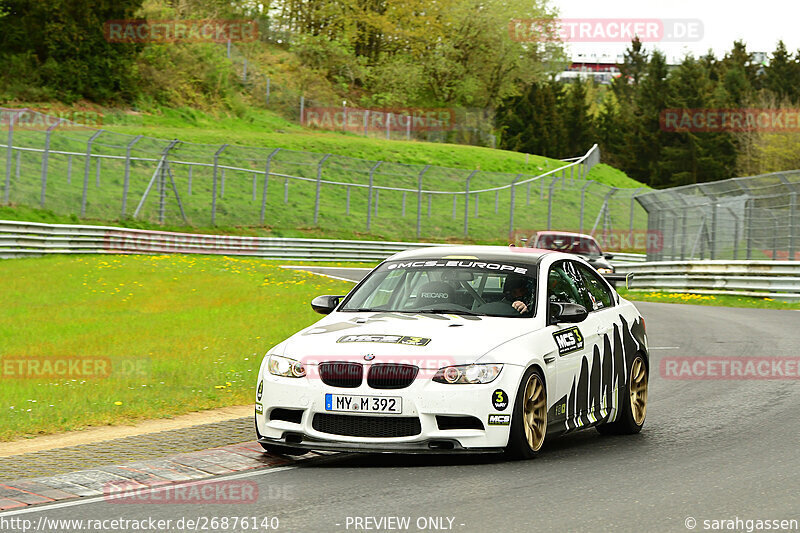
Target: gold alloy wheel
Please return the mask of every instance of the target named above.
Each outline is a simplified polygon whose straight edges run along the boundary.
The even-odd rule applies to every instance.
[[[648,382],[647,372],[642,358],[639,355],[634,361],[631,369],[629,390],[630,392],[630,399],[631,413],[635,423],[639,426],[643,424],[646,414]]]
[[[539,375],[534,373],[530,377],[527,382],[525,388],[523,410],[523,417],[525,433],[528,444],[531,450],[535,452],[540,449],[544,441],[547,422],[547,406],[545,389],[543,384]]]

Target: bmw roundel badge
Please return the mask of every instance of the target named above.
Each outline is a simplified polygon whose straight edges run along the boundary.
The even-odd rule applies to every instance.
[[[375,357],[375,355],[373,354],[368,354],[364,355],[364,360],[369,361],[373,360]]]

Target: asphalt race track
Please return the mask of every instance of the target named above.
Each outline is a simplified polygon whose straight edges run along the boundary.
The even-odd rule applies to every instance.
[[[528,462],[507,462],[499,456],[389,456],[344,454],[305,462],[303,466],[268,469],[244,474],[258,485],[259,503],[234,505],[120,504],[89,498],[76,505],[31,508],[13,516],[32,520],[68,518],[138,518],[171,519],[224,516],[278,517],[280,531],[316,532],[453,530],[458,531],[676,531],[705,530],[703,520],[751,520],[800,519],[800,451],[800,383],[796,380],[667,380],[659,374],[659,361],[666,356],[798,356],[800,312],[643,303],[639,307],[645,317],[652,354],[647,422],[641,435],[604,438],[592,429],[546,443],[542,457]],[[390,517],[409,517],[408,526],[394,522],[375,522]],[[325,272],[345,278],[347,271]],[[377,521],[355,521],[370,516]]]

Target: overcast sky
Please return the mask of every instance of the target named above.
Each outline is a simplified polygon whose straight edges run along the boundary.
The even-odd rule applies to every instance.
[[[559,10],[561,19],[603,18],[698,19],[703,23],[703,34],[701,40],[678,43],[646,43],[646,49],[657,47],[666,53],[669,59],[679,58],[690,52],[696,56],[704,54],[711,47],[718,58],[730,49],[734,39],[745,40],[748,51],[773,52],[779,39],[783,40],[790,52],[796,52],[800,46],[800,2],[796,0],[759,0],[755,2],[745,2],[714,0],[550,0]],[[614,43],[581,43],[568,44],[571,55],[616,54],[622,53],[627,45]]]

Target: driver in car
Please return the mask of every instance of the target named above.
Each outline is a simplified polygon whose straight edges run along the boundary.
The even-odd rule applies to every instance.
[[[503,288],[504,297],[501,301],[508,304],[521,314],[528,312],[531,301],[532,291],[530,281],[524,276],[513,274],[509,274],[506,279]]]

